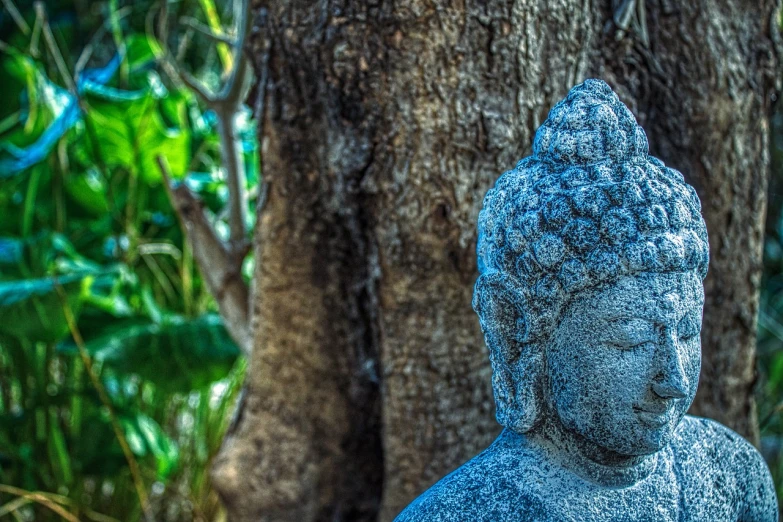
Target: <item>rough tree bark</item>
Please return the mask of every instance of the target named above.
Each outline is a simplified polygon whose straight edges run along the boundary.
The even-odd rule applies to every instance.
[[[475,224],[483,195],[497,176],[529,152],[534,132],[549,110],[573,85],[592,75],[606,78],[638,116],[657,156],[681,170],[699,189],[711,235],[713,262],[707,284],[708,301],[703,335],[705,360],[697,411],[712,416],[752,438],[756,436],[752,407],[753,353],[767,166],[767,116],[776,73],[774,1],[667,2],[647,0],[649,48],[633,30],[617,42],[611,2],[595,0],[256,0],[251,42],[262,79],[258,94],[264,108],[259,126],[268,198],[260,211],[255,240],[254,347],[243,407],[215,465],[214,478],[233,520],[388,520],[425,488],[488,444],[499,431],[494,421],[487,354],[470,303],[475,274]]]

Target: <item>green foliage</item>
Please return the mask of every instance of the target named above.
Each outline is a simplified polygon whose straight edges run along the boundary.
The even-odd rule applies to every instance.
[[[72,68],[85,45],[93,45],[93,57],[68,89],[51,53],[19,31],[6,31],[0,57],[0,94],[5,102],[0,108],[0,286],[0,483],[49,495],[73,514],[88,519],[142,520],[142,511],[126,457],[112,425],[116,420],[138,466],[155,520],[220,520],[221,509],[208,478],[209,463],[217,451],[244,374],[244,362],[217,315],[215,303],[207,293],[167,197],[155,157],[165,153],[174,176],[198,193],[211,213],[218,214],[227,202],[214,119],[184,87],[172,84],[158,68],[159,44],[144,30],[151,1],[109,10],[107,1],[94,4],[101,9],[68,17],[75,6],[64,0],[49,15],[66,63]],[[72,311],[94,371],[110,399],[111,410],[102,402],[69,328],[64,309]],[[242,137],[250,181],[258,179],[251,121],[246,117]],[[20,520],[61,520],[53,511],[32,502],[13,511]],[[179,2],[176,9],[205,20],[201,4],[215,6],[207,0]],[[108,19],[112,23],[102,40],[86,41]],[[32,4],[17,6],[33,28]],[[17,498],[0,492],[0,512]],[[214,49],[204,57],[205,70],[219,59]],[[88,32],[76,24],[92,19]],[[224,217],[212,215],[220,230]]]
[[[135,318],[113,322],[109,327],[86,343],[86,350],[108,370],[121,374],[134,373],[145,381],[155,385],[158,390],[170,393],[186,393],[190,390],[204,388],[228,374],[240,354],[238,347],[231,341],[218,315],[206,314],[194,319],[189,319],[179,316],[168,317],[161,323]],[[65,346],[61,351],[76,352],[76,346]]]
[[[68,334],[68,327],[63,312],[63,305],[57,287],[59,286],[67,297],[70,307],[78,309],[81,301],[82,285],[88,278],[78,275],[70,275],[63,278],[45,278],[0,282],[0,308],[3,314],[3,320],[0,326],[0,334],[34,342],[54,342]]]
[[[770,467],[776,485],[779,500],[783,502],[783,414],[783,330],[783,211],[783,117],[783,112],[779,103],[772,118],[771,139],[772,175],[769,188],[767,221],[764,251],[764,274],[761,286],[757,341],[758,373],[759,377],[756,394],[762,440],[762,452]]]
[[[166,155],[174,177],[182,178],[187,171],[190,152],[190,134],[187,124],[185,97],[178,93],[170,95],[155,76],[150,76],[151,84],[138,91],[130,93],[109,88],[95,89],[85,96],[85,102],[89,108],[87,115],[93,128],[100,129],[100,138],[91,157],[100,155],[106,168],[112,169],[121,168],[127,169],[130,175],[140,177],[143,182],[155,185],[162,180],[155,158],[159,155]],[[173,126],[168,126],[164,120],[162,100],[166,100],[166,114],[173,118]]]

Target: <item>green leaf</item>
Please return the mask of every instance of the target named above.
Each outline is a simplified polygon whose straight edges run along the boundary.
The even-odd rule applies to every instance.
[[[55,95],[58,91],[56,86],[50,82],[43,71],[42,65],[30,57],[9,48],[3,55],[2,66],[5,73],[0,92],[9,103],[3,105],[0,114],[3,119],[11,115],[14,110],[18,112],[18,122],[22,124],[17,127],[14,132],[2,135],[3,141],[19,147],[24,147],[33,143],[50,123],[61,104],[56,103],[58,99]]]
[[[103,273],[108,273],[114,269],[106,269],[84,257],[78,252],[66,237],[61,234],[45,230],[31,237],[23,238],[16,238],[12,237],[0,238],[0,280],[10,280],[31,279],[52,274],[58,274],[62,276],[73,273],[97,275]]]
[[[132,453],[137,456],[142,457],[147,456],[147,447],[143,437],[137,425],[134,421],[136,419],[125,418],[121,418],[120,421],[126,441]]]
[[[167,478],[177,470],[179,462],[179,452],[176,443],[165,434],[159,424],[150,417],[143,414],[138,414],[135,420],[138,427],[139,432],[143,439],[149,452],[155,457],[157,466],[157,473],[160,478]]]
[[[69,196],[91,215],[95,216],[101,216],[109,211],[109,206],[107,196],[107,185],[103,178],[101,178],[93,168],[83,173],[73,173],[65,177],[64,183],[64,187]]]
[[[109,168],[122,168],[151,185],[159,184],[161,178],[156,158],[160,154],[168,159],[172,175],[179,178],[184,176],[188,167],[190,152],[190,133],[187,127],[185,113],[185,104],[183,99],[173,112],[176,116],[175,127],[167,127],[160,112],[159,101],[150,89],[138,93],[132,98],[119,96],[107,90],[100,92],[91,92],[86,98],[88,106],[87,115],[94,127],[99,130],[98,143],[99,153]]]
[[[227,375],[239,356],[239,350],[226,331],[218,315],[208,314],[195,319],[187,319],[180,317],[168,317],[160,324],[138,318],[118,323],[99,337],[87,341],[85,348],[107,367],[122,375],[135,374],[152,383],[159,389],[168,392],[185,392],[203,388]]]
[[[168,477],[177,470],[179,463],[179,451],[175,442],[167,436],[158,423],[150,417],[140,412],[130,414],[121,415],[119,420],[126,440],[131,451],[135,456],[143,458],[151,455],[155,459],[158,477],[164,479]]]
[[[67,297],[68,302],[75,315],[79,313],[83,282],[87,276],[76,274],[65,276],[26,280],[0,282],[0,334],[7,335],[19,340],[39,341],[52,343],[58,341],[68,333],[68,327],[63,311],[63,305],[57,290],[57,284],[62,287]]]
[[[770,362],[768,368],[768,381],[771,386],[778,388],[783,384],[783,354],[777,352]]]
[[[4,133],[0,142],[0,178],[13,176],[43,161],[66,132],[74,126],[80,117],[80,110],[73,94],[52,82],[46,77],[42,65],[28,57],[14,50],[8,50],[3,65],[9,76],[17,81],[23,88],[19,96],[20,102],[16,117],[11,114],[2,116],[3,125],[8,131]],[[10,86],[12,92],[16,89]]]
[[[58,483],[68,486],[73,482],[73,473],[71,465],[71,458],[69,454],[62,429],[57,421],[57,415],[50,411],[50,432],[47,441],[47,449],[49,454],[49,458],[55,473]]]
[[[72,457],[75,466],[81,474],[92,475],[100,477],[110,477],[127,468],[127,461],[117,440],[109,419],[96,408],[90,408],[88,412],[83,419],[83,435],[73,440]]]
[[[155,61],[157,55],[162,54],[162,49],[155,39],[146,34],[135,33],[128,36],[125,43],[126,59],[131,69],[131,74]]]

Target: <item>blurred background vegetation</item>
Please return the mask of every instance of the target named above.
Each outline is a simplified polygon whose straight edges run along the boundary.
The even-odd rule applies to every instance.
[[[757,380],[756,395],[761,435],[761,450],[771,470],[776,486],[779,503],[783,506],[783,330],[783,105],[778,99],[771,120],[771,174],[768,192],[768,201],[764,249],[764,267],[760,298],[757,344]]]
[[[213,521],[226,519],[218,499],[210,487],[208,469],[228,425],[244,374],[244,360],[221,324],[215,304],[204,286],[165,190],[154,158],[164,151],[174,177],[199,195],[223,236],[229,236],[226,212],[228,191],[221,165],[216,118],[190,90],[169,78],[160,66],[163,45],[152,34],[160,0],[51,0],[34,4],[1,0],[0,23],[0,218],[0,520]],[[783,499],[783,158],[783,114],[778,103],[771,143],[773,161],[758,338],[758,407],[763,449]],[[169,43],[181,63],[206,85],[216,86],[230,67],[228,49],[204,33],[227,34],[236,23],[228,0],[167,0],[169,15],[175,22]],[[259,177],[254,123],[248,107],[235,114],[252,208]],[[245,266],[246,279],[252,270],[252,257]]]
[[[228,424],[244,373],[244,358],[221,324],[215,304],[205,288],[162,183],[155,156],[164,152],[173,176],[200,196],[220,232],[228,234],[225,211],[228,195],[221,164],[216,119],[187,88],[171,80],[159,66],[164,47],[154,38],[152,29],[161,1],[55,0],[37,3],[4,1],[0,14],[0,241],[0,520],[209,521],[225,519],[207,472]],[[217,85],[232,59],[227,47],[204,34],[230,34],[234,23],[230,2],[207,0],[167,1],[172,46],[180,63],[207,86]],[[254,126],[249,109],[242,107],[235,116],[251,195],[258,177]]]

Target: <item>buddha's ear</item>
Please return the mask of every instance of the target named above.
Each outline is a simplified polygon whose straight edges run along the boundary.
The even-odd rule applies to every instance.
[[[518,358],[518,353],[514,353],[514,341],[519,340],[526,334],[525,320],[521,292],[516,291],[508,277],[498,272],[482,274],[478,279],[474,288],[473,307],[478,315],[488,346],[495,356],[494,348],[498,348],[503,352],[498,354],[503,360]]]
[[[527,318],[521,292],[502,274],[495,272],[480,275],[474,290],[473,307],[479,316],[493,369],[492,381],[497,410],[496,415],[499,423],[521,434],[531,429],[539,415],[541,400],[541,382],[543,359],[537,344],[527,342]]]

